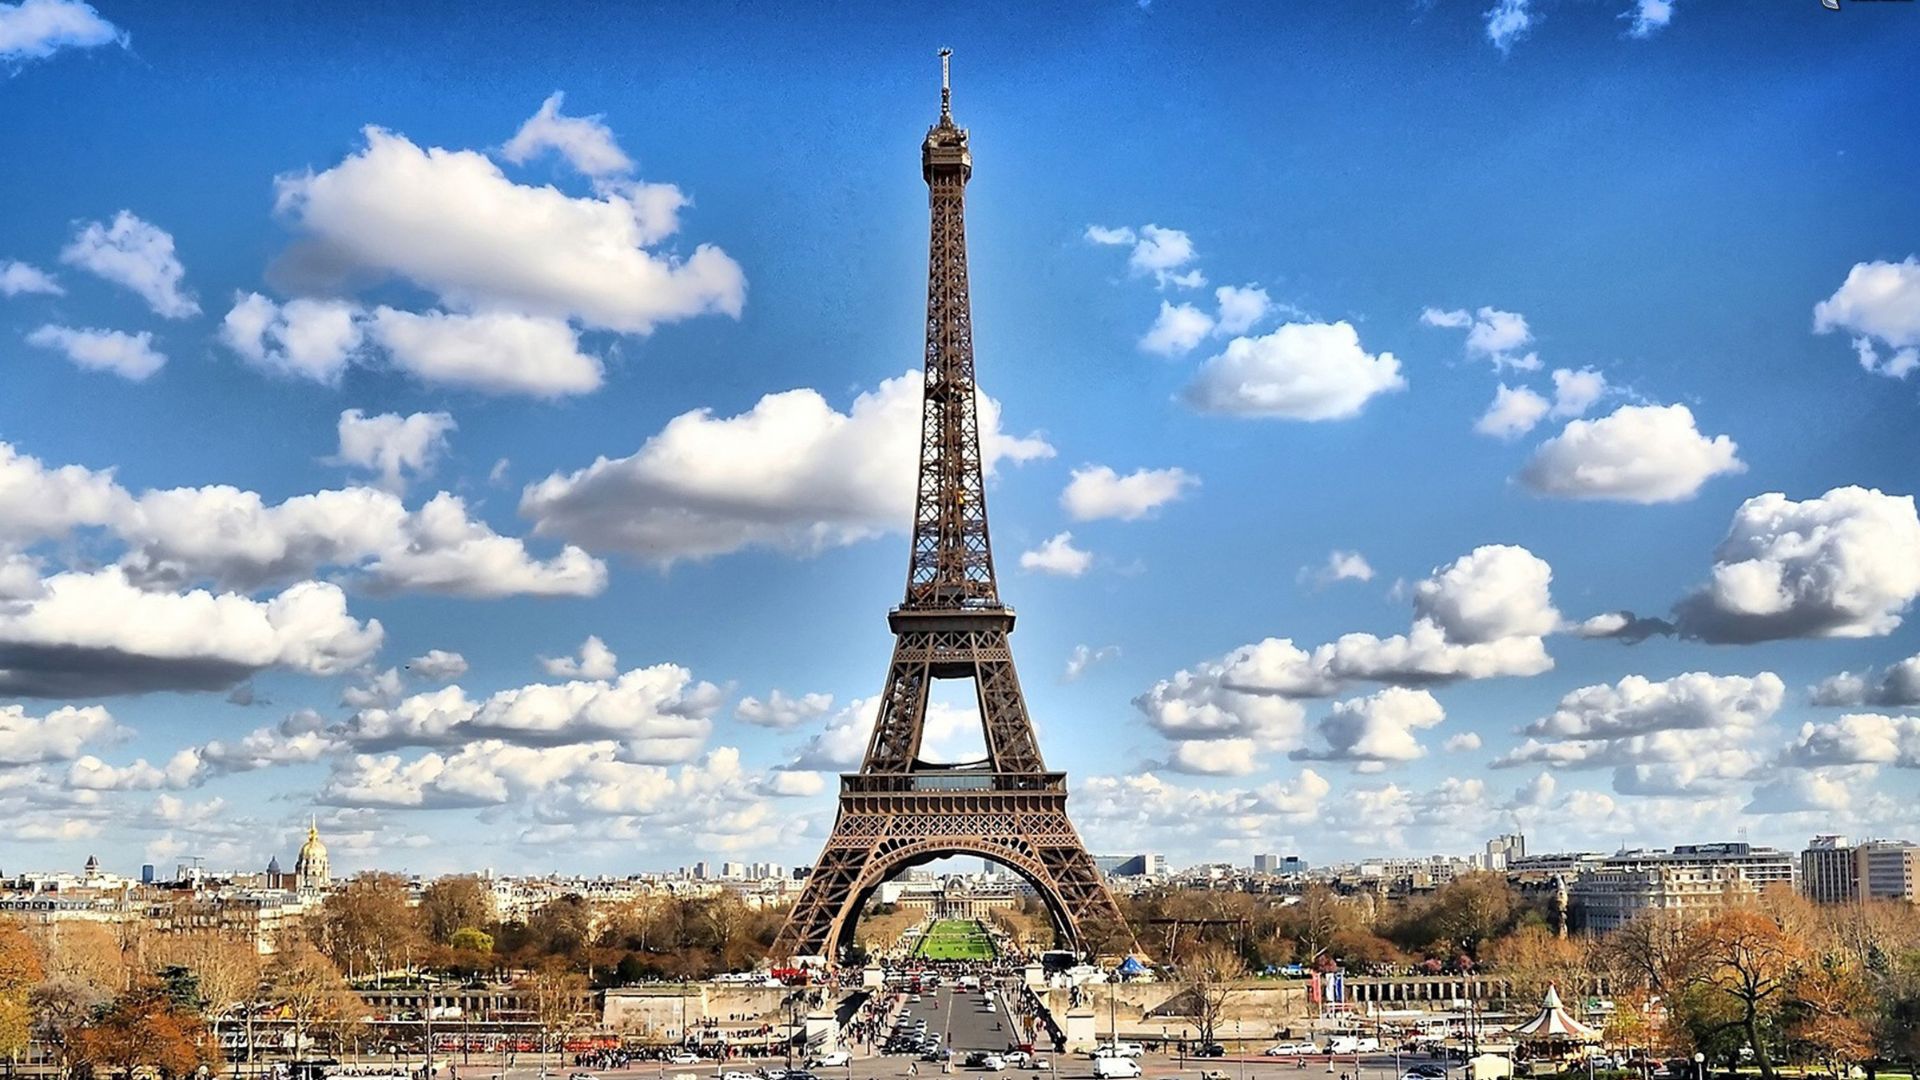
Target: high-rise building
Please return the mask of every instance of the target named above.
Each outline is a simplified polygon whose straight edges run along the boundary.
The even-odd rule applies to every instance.
[[[1820,903],[1841,903],[1867,899],[1920,900],[1920,848],[1908,841],[1868,840],[1856,845],[1839,835],[1816,836],[1800,855],[1801,891],[1806,897]]]
[[[1257,873],[1273,874],[1278,872],[1281,859],[1278,854],[1256,854],[1253,858],[1253,870]]]
[[[154,864],[148,863],[141,866],[141,884],[150,885],[154,884],[156,876],[156,869]]]
[[[1524,834],[1504,834],[1487,841],[1480,868],[1488,870],[1505,870],[1518,860],[1525,858],[1526,851]]]
[[[1592,932],[1607,932],[1621,927],[1645,910],[1663,910],[1688,915],[1706,914],[1738,898],[1752,896],[1772,884],[1794,885],[1795,862],[1789,853],[1742,842],[1677,845],[1670,850],[1623,850],[1605,859],[1569,885],[1569,900],[1583,927]]]

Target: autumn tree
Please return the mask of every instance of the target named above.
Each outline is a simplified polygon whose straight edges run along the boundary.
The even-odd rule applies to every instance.
[[[443,877],[427,885],[421,896],[417,914],[421,931],[431,941],[441,944],[450,944],[455,933],[464,928],[483,930],[494,923],[494,909],[491,889],[478,877],[463,875]]]
[[[1175,960],[1175,974],[1181,989],[1177,1000],[1194,1022],[1201,1045],[1216,1042],[1216,1032],[1236,988],[1235,982],[1246,976],[1246,966],[1240,954],[1224,943],[1202,940],[1191,945]]]
[[[265,972],[265,992],[269,1000],[278,1005],[292,1023],[296,1045],[305,1045],[309,1036],[331,1032],[337,1036],[358,1018],[365,1006],[351,990],[332,961],[309,943],[295,939],[275,953]]]
[[[1873,1000],[1866,982],[1843,956],[1833,955],[1803,966],[1792,980],[1789,1014],[1793,1017],[1787,1029],[1790,1038],[1808,1050],[1813,1058],[1835,1078],[1847,1076],[1854,1064],[1872,1057],[1874,1050],[1873,1033],[1866,1018],[1872,1016]]]
[[[369,873],[352,878],[343,888],[325,897],[315,928],[315,944],[342,970],[362,975],[392,971],[406,964],[419,937],[414,914],[409,905],[406,879],[391,874]]]
[[[57,976],[34,987],[29,996],[34,1038],[55,1052],[56,1061],[64,1067],[73,1037],[93,1015],[111,1000],[111,995],[99,988],[68,976]]]
[[[1495,939],[1483,950],[1484,958],[1498,967],[1499,974],[1510,984],[1514,1000],[1530,1005],[1540,1000],[1549,985],[1555,985],[1569,995],[1583,993],[1589,976],[1587,942],[1577,938],[1563,938],[1541,925],[1529,923],[1504,938]]]
[[[216,1018],[237,1014],[242,1018],[247,1050],[250,1056],[254,1043],[254,1015],[262,990],[264,964],[258,950],[250,941],[216,933],[162,935],[151,945],[150,952],[158,966],[178,968],[192,973],[209,1016]]]
[[[184,1077],[203,1065],[214,1070],[221,1064],[216,1040],[198,1015],[178,1004],[161,983],[145,983],[117,997],[110,1007],[73,1033],[69,1049],[72,1062],[104,1072],[131,1073],[137,1067],[153,1067],[164,1077]]]
[[[26,1050],[32,1038],[31,990],[45,976],[39,951],[30,937],[12,919],[0,920],[0,1052],[10,1059]]]
[[[1704,994],[1700,1004],[1711,1007],[1724,999],[1734,1006],[1731,1019],[1717,1019],[1718,1009],[1708,1009],[1716,1016],[1695,1029],[1703,1036],[1713,1035],[1717,1029],[1737,1026],[1754,1055],[1754,1061],[1764,1080],[1774,1080],[1775,1071],[1762,1030],[1773,1027],[1787,998],[1787,991],[1801,953],[1800,946],[1769,915],[1751,908],[1735,906],[1694,927],[1688,952],[1692,983],[1691,988]]]

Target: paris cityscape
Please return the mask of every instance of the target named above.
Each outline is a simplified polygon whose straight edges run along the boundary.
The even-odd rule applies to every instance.
[[[1067,1080],[1257,1080],[1307,1071],[1353,1080],[1849,1080],[1920,1071],[1920,518],[1913,494],[1920,364],[1919,7],[1848,0],[1760,9],[1714,0],[1432,0],[1352,6],[1097,0],[1059,6],[793,6],[440,4],[354,10],[0,0],[0,206],[0,1055],[8,1076],[75,1078],[854,1080],[988,1072]]]

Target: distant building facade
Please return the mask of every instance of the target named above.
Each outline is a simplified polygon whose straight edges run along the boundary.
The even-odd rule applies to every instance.
[[[1908,841],[1870,840],[1854,845],[1843,835],[1817,835],[1800,854],[1801,891],[1807,898],[1820,903],[1844,903],[1870,899],[1881,899],[1920,902],[1920,847]]]

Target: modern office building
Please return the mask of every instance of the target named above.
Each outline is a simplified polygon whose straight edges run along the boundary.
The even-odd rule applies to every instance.
[[[1795,861],[1789,853],[1743,842],[1680,845],[1670,849],[1639,849],[1618,851],[1568,883],[1568,898],[1577,923],[1587,931],[1604,933],[1620,928],[1645,911],[1658,910],[1689,916],[1706,915],[1734,900],[1755,895],[1767,887],[1782,884],[1792,888],[1795,880]]]
[[[1846,836],[1824,835],[1815,837],[1800,855],[1801,891],[1809,899],[1822,903],[1844,903],[1867,899],[1889,899],[1920,903],[1920,847],[1908,841],[1869,840],[1853,845]]]

